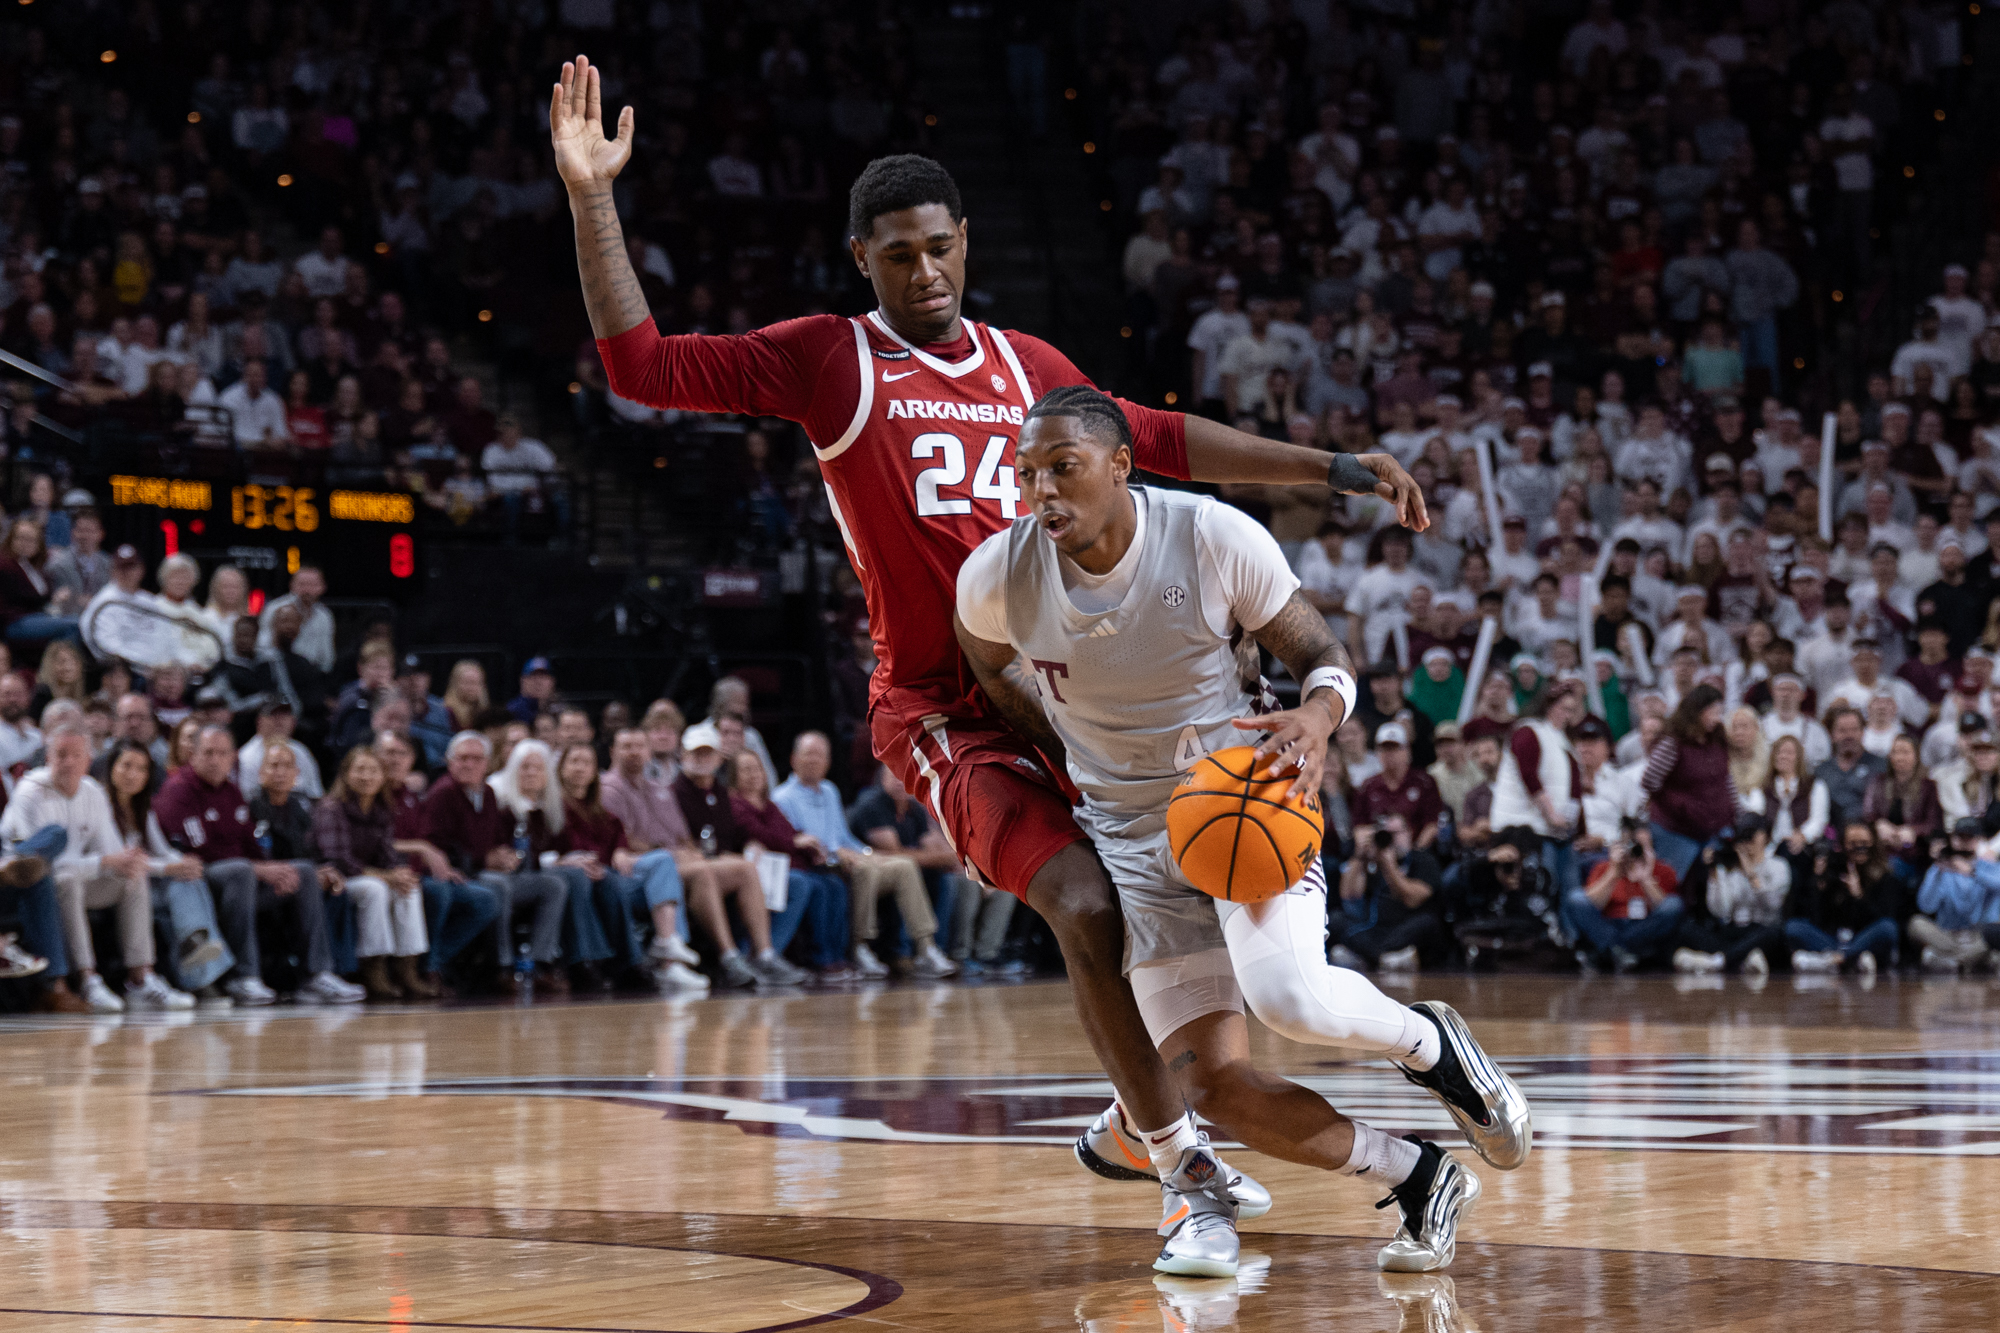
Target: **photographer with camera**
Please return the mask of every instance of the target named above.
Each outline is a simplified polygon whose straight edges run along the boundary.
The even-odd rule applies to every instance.
[[[1330,959],[1335,965],[1362,971],[1377,967],[1386,972],[1413,972],[1425,959],[1434,965],[1444,960],[1447,940],[1437,898],[1443,871],[1430,851],[1413,847],[1408,826],[1400,816],[1390,815],[1376,825],[1356,824],[1356,851],[1341,872],[1339,884],[1340,910],[1329,914]]]
[[[1990,962],[2000,931],[1990,924],[2000,919],[2000,865],[1980,857],[1981,822],[1967,817],[1954,825],[1948,842],[1934,839],[1932,852],[1937,858],[1922,881],[1917,898],[1917,912],[1906,925],[1911,940],[1922,947],[1923,969],[1946,974],[1972,970]]]
[[[1680,930],[1685,905],[1675,892],[1678,882],[1673,870],[1654,855],[1650,828],[1645,821],[1628,816],[1620,821],[1618,840],[1608,846],[1606,859],[1597,866],[1586,887],[1566,892],[1561,903],[1561,920],[1578,941],[1577,960],[1586,969],[1629,972],[1668,947]]]
[[[1713,922],[1700,922],[1684,917],[1672,963],[1677,971],[1698,974],[1740,970],[1746,975],[1765,976],[1771,972],[1770,952],[1787,959],[1785,921],[1792,880],[1789,862],[1772,853],[1769,821],[1747,813],[1698,855],[1709,871],[1706,899]]]
[[[1813,854],[1811,870],[1795,891],[1785,926],[1795,972],[1838,972],[1850,967],[1860,976],[1872,976],[1892,962],[1900,933],[1896,921],[1905,889],[1868,823],[1856,820],[1843,829],[1840,849],[1821,847]]]

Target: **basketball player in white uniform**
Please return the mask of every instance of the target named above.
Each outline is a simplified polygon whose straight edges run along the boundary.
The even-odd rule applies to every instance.
[[[1297,774],[1292,793],[1317,798],[1328,739],[1352,707],[1355,689],[1349,658],[1303,597],[1273,537],[1237,510],[1194,494],[1130,487],[1130,430],[1116,402],[1078,385],[1046,393],[1029,412],[1017,444],[1017,482],[1033,514],[983,542],[958,573],[957,634],[982,687],[1011,724],[1067,770],[1084,797],[1077,814],[1115,883],[1127,923],[1127,972],[1144,1021],[1197,1113],[1257,1150],[1291,1161],[1383,1181],[1403,1221],[1378,1263],[1387,1270],[1429,1272],[1451,1263],[1459,1214],[1479,1196],[1479,1180],[1433,1142],[1392,1136],[1339,1114],[1317,1093],[1256,1069],[1249,1060],[1245,1006],[1275,1031],[1305,1043],[1380,1052],[1441,1100],[1478,1152],[1503,1170],[1524,1161],[1532,1138],[1526,1102],[1445,1004],[1400,1005],[1359,975],[1325,961],[1326,884],[1317,859],[1290,891],[1258,905],[1216,901],[1183,879],[1168,846],[1164,812],[1181,775],[1204,755],[1258,738],[1270,775]],[[1150,1149],[1164,1192],[1162,1272],[1215,1276],[1235,1273],[1237,1208],[1223,1171],[1191,1128]],[[1236,653],[1246,632],[1304,683],[1300,708],[1258,717]]]

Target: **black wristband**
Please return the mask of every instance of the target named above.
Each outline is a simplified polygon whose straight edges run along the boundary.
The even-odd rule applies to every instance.
[[[1334,492],[1349,494],[1373,494],[1380,479],[1351,453],[1338,453],[1333,456],[1328,473],[1328,485]]]

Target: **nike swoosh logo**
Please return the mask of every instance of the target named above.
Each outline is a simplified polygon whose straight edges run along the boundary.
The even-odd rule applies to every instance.
[[[891,383],[918,373],[918,371],[914,369],[897,374],[892,374],[885,370],[882,376],[883,383]]]

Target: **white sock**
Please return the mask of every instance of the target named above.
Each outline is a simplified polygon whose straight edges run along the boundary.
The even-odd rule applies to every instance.
[[[1139,1136],[1146,1147],[1157,1173],[1164,1179],[1176,1170],[1184,1151],[1199,1146],[1200,1140],[1191,1114],[1185,1114],[1175,1124],[1157,1131],[1140,1131]]]
[[[1348,1162],[1338,1169],[1340,1174],[1352,1176],[1366,1175],[1373,1182],[1392,1188],[1405,1182],[1413,1172],[1421,1159],[1421,1150],[1416,1144],[1387,1134],[1360,1121],[1353,1120],[1354,1142]]]
[[[1404,1020],[1403,1046],[1410,1054],[1391,1056],[1396,1062],[1418,1072],[1427,1071],[1434,1067],[1443,1054],[1440,1030],[1436,1024],[1413,1009],[1405,1006],[1403,1010]]]

